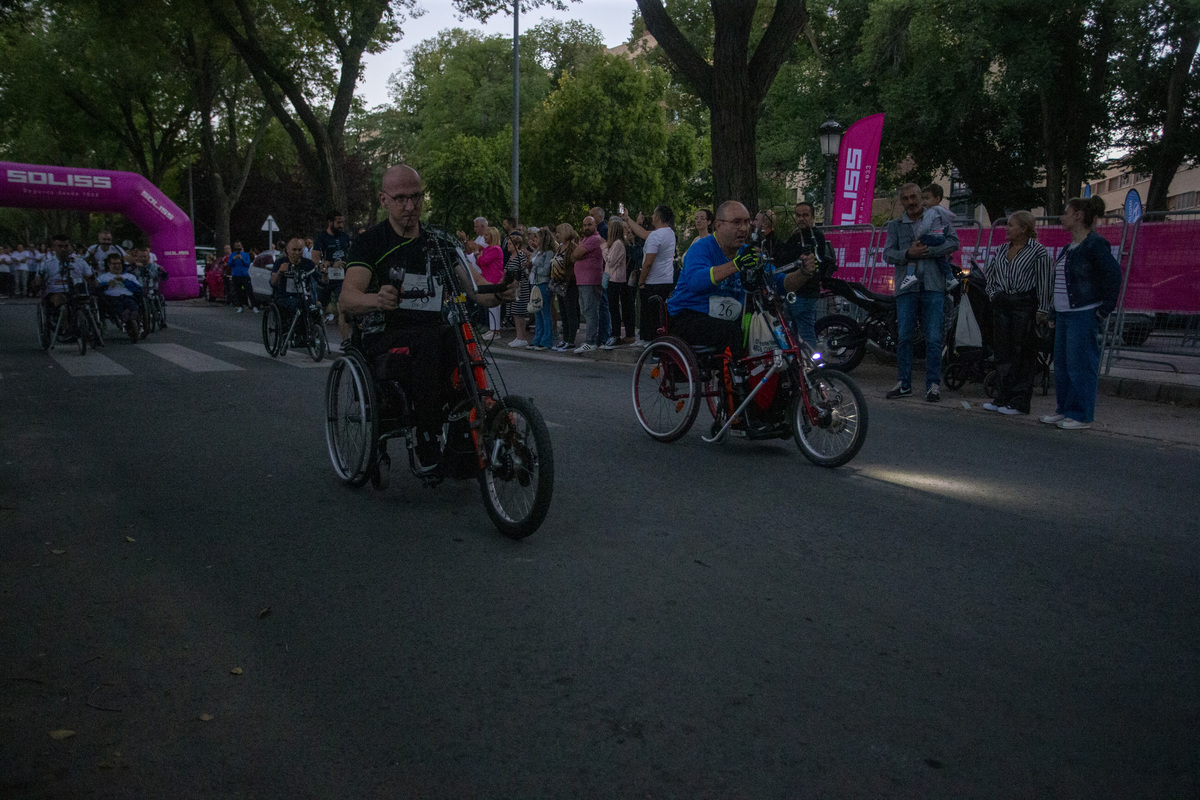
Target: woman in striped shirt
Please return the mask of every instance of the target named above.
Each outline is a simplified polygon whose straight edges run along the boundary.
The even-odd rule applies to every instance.
[[[1037,314],[1049,312],[1053,297],[1053,271],[1051,258],[1046,248],[1036,240],[1036,230],[1033,215],[1026,211],[1018,211],[1008,216],[1006,223],[1006,246],[996,253],[987,270],[986,291],[992,303],[995,357],[997,365],[998,392],[994,401],[983,405],[985,409],[1006,415],[1029,414],[1036,363],[1037,340],[1035,330]]]

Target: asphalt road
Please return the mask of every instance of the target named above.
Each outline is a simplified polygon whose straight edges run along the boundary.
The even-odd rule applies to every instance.
[[[256,355],[259,318],[193,303],[171,305],[172,330],[152,335],[149,349],[115,341],[98,354],[48,356],[36,348],[31,305],[0,303],[0,797],[222,797],[1194,797],[1200,794],[1200,588],[1197,507],[1200,449],[1151,438],[1048,430],[1046,426],[912,400],[885,404],[880,381],[869,384],[870,435],[857,460],[834,472],[809,465],[791,442],[703,444],[698,429],[671,446],[653,442],[637,429],[628,398],[629,366],[499,354],[510,390],[533,396],[551,427],[558,469],[553,506],[542,530],[517,543],[492,528],[473,482],[425,489],[400,468],[386,492],[343,487],[330,469],[322,429],[324,366]]]

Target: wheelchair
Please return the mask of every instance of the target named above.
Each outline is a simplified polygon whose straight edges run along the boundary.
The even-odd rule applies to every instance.
[[[437,463],[423,466],[416,457],[418,436],[414,408],[409,398],[411,358],[392,351],[373,360],[363,351],[360,333],[356,328],[349,344],[331,368],[326,385],[326,440],[331,461],[338,478],[354,488],[369,482],[379,491],[387,487],[391,462],[387,449],[391,439],[403,439],[408,449],[410,470],[427,486],[436,486],[446,479],[479,481],[486,511],[496,527],[507,537],[518,539],[532,534],[543,522],[550,506],[554,477],[553,451],[547,426],[531,399],[511,395],[499,399],[489,387],[488,366],[467,322],[457,344],[460,356],[451,376],[451,394],[442,426]]]
[[[125,332],[133,343],[146,338],[150,331],[145,296],[145,292],[132,296],[137,307],[137,312],[127,325],[113,306],[113,302],[103,297],[99,298],[98,312],[102,331],[108,323],[113,324],[117,330]]]
[[[89,291],[86,283],[68,277],[67,301],[56,308],[50,308],[47,299],[48,295],[39,299],[36,308],[36,320],[40,347],[48,352],[58,344],[76,342],[80,355],[86,354],[88,346],[101,347],[105,345],[101,327],[99,307],[95,298]]]
[[[293,313],[277,300],[272,300],[263,314],[262,331],[264,347],[272,357],[285,357],[289,347],[304,347],[314,362],[321,362],[329,349],[323,313],[316,301],[316,295],[311,285],[313,270],[301,275],[288,275],[288,294],[295,302],[296,309]]]

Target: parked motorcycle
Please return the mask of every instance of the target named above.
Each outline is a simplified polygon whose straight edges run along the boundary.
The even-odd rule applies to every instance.
[[[899,342],[898,325],[895,296],[874,293],[860,283],[827,277],[822,279],[822,287],[836,296],[843,298],[866,313],[860,320],[844,314],[829,314],[816,321],[815,328],[818,340],[816,349],[820,352],[825,365],[847,373],[859,365],[866,356],[868,342],[891,354],[896,354]],[[961,288],[956,288],[947,298],[944,309],[943,334],[947,330],[954,319]],[[925,353],[924,336],[919,318],[914,341],[914,356],[919,357]]]

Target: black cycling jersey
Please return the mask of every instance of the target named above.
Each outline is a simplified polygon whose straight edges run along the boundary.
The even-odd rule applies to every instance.
[[[364,316],[361,329],[364,336],[406,328],[442,325],[442,299],[445,293],[443,278],[447,267],[453,270],[458,264],[457,242],[434,229],[421,225],[419,237],[407,238],[399,235],[387,219],[360,234],[351,246],[346,268],[364,267],[372,271],[366,292],[377,293],[382,285],[393,282],[392,269],[405,271],[404,289],[426,292],[432,296],[401,300],[398,309],[389,312],[373,311]]]
[[[350,236],[344,231],[332,235],[326,231],[321,231],[314,239],[313,249],[321,252],[323,260],[330,262],[345,260],[350,250]]]

